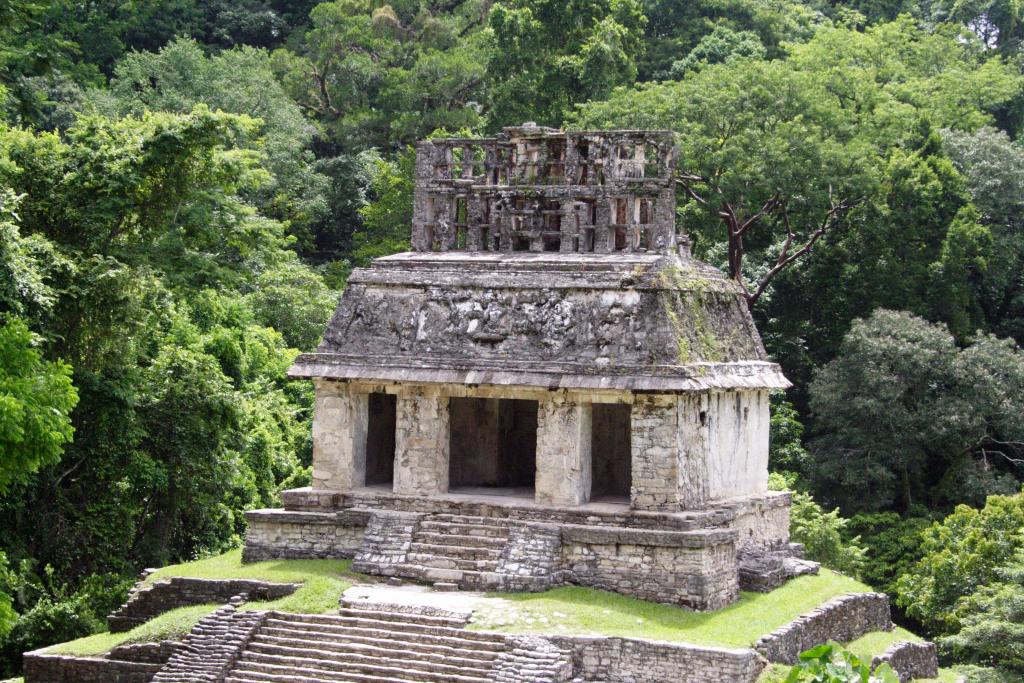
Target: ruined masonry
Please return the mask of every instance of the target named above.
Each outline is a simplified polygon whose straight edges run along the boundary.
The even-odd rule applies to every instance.
[[[411,252],[378,259],[353,275],[316,352],[300,355],[288,374],[315,382],[313,487],[283,493],[284,508],[249,512],[245,559],[351,557],[357,571],[477,589],[535,591],[570,582],[700,610],[717,609],[736,600],[741,586],[764,591],[817,566],[796,559],[788,539],[790,495],[768,491],[769,390],[789,386],[778,367],[769,361],[736,283],[690,256],[687,241],[676,233],[672,133],[636,131],[566,132],[525,124],[490,138],[435,139],[418,144]]]

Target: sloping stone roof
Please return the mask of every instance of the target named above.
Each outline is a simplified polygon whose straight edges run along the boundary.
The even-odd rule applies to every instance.
[[[368,268],[355,270],[317,351],[299,356],[288,373],[293,377],[384,381],[499,385],[578,389],[620,389],[655,392],[747,388],[781,388],[789,385],[776,364],[770,363],[738,287],[715,268],[677,255],[634,253],[590,254],[531,252],[413,252],[378,259]]]

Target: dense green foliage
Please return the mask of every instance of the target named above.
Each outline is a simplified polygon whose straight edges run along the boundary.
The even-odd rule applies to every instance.
[[[1024,33],[1021,8],[1005,0],[898,2],[871,0],[330,0],[158,0],[141,4],[7,0],[0,9],[0,677],[18,670],[17,650],[100,629],[103,614],[143,566],[188,560],[238,546],[247,508],[274,504],[279,490],[309,481],[311,391],[283,377],[296,352],[313,348],[351,268],[408,246],[415,140],[448,131],[474,136],[532,119],[541,125],[657,127],[676,132],[679,227],[694,238],[698,256],[724,269],[743,289],[769,350],[796,386],[773,397],[771,466],[794,493],[793,535],[815,559],[900,595],[901,617],[941,637],[943,657],[975,665],[974,677],[1018,678],[1022,557],[1014,516],[1024,471],[1024,285]]]
[[[938,639],[941,654],[951,661],[966,662],[977,667],[971,671],[971,681],[1017,681],[1024,672],[1024,653],[1021,636],[1024,632],[1024,496],[1023,492],[1010,496],[991,496],[981,510],[961,505],[941,523],[937,523],[922,532],[921,559],[899,578],[896,584],[897,603]]]
[[[847,510],[870,511],[896,508],[906,510],[919,499],[935,506],[947,501],[983,502],[987,492],[1014,492],[1019,486],[1015,473],[1017,443],[1024,441],[1024,354],[1014,343],[987,335],[961,350],[944,326],[929,323],[912,315],[878,309],[869,319],[856,321],[844,339],[837,357],[817,371],[810,387],[811,407],[823,433],[811,443],[816,465],[810,477],[822,487],[839,484],[829,495]],[[868,487],[874,492],[870,498],[859,493]]]

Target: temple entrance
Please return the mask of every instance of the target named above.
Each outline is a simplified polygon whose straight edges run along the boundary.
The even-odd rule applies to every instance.
[[[449,490],[464,489],[485,489],[481,493],[532,496],[535,481],[538,402],[525,400],[477,398],[453,398],[449,400],[450,434]]]
[[[368,397],[368,412],[365,481],[366,486],[391,484],[393,480],[396,443],[396,396],[382,393],[371,393]]]
[[[592,407],[591,453],[592,461],[592,480],[590,500],[628,500],[630,496],[631,480],[631,406],[626,404],[612,404],[594,403]]]

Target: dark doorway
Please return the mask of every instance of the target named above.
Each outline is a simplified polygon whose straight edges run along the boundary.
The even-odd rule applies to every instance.
[[[592,477],[591,500],[600,499],[629,499],[631,484],[631,406],[624,404],[608,404],[594,403],[592,407]]]
[[[366,473],[365,482],[366,486],[389,484],[393,482],[395,451],[396,419],[396,396],[380,393],[370,393],[368,399],[368,415],[366,457]]]
[[[451,398],[449,402],[450,420],[450,488],[484,487],[508,489],[508,493],[528,493],[524,489],[533,490],[536,467],[537,402],[524,400],[473,398]]]

